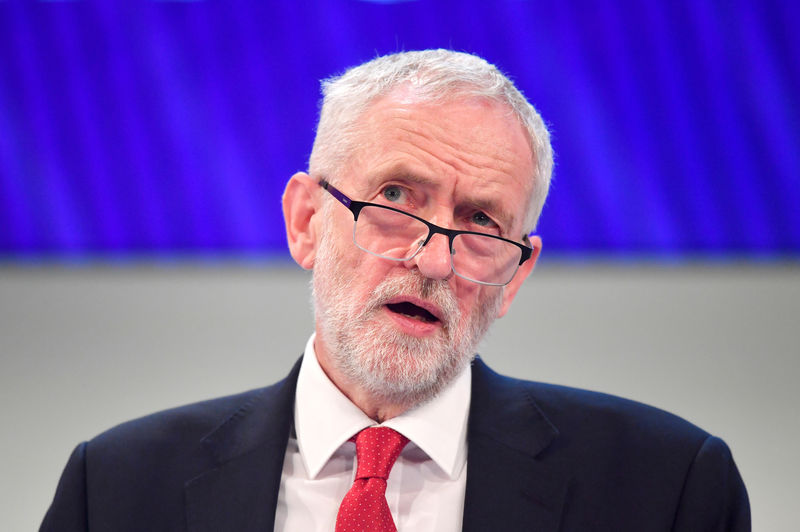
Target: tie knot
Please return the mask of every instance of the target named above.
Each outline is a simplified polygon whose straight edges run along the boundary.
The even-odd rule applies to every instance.
[[[357,466],[356,479],[376,477],[386,480],[392,467],[402,450],[409,440],[403,435],[388,427],[373,427],[362,430],[355,437],[357,460]]]

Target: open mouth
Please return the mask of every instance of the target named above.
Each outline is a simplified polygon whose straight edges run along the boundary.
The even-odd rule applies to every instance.
[[[410,302],[398,302],[385,305],[390,311],[427,323],[436,323],[440,321],[439,319],[427,310]]]

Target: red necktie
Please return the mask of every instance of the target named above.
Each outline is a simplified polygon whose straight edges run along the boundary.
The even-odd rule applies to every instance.
[[[385,497],[386,483],[391,469],[400,453],[409,440],[397,432],[387,427],[374,427],[362,430],[354,438],[356,444],[357,462],[357,470],[354,482],[341,503],[337,517],[335,532],[397,532]]]

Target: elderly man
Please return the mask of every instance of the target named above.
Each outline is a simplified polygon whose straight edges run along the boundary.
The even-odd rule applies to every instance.
[[[481,58],[438,49],[377,58],[325,83],[323,107],[308,172],[291,177],[283,201],[289,249],[299,265],[312,271],[316,325],[302,359],[285,380],[264,389],[160,413],[116,427],[74,450],[41,530],[177,531],[542,530],[749,530],[749,507],[741,479],[725,443],[673,415],[633,402],[589,392],[510,379],[493,373],[473,352],[494,319],[505,314],[540,253],[542,240],[531,235],[546,195],[553,161],[548,134],[539,115],[507,78]]]

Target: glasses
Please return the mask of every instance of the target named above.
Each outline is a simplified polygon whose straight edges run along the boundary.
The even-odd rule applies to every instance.
[[[482,285],[504,286],[512,280],[520,265],[532,256],[532,248],[498,236],[477,232],[447,229],[436,225],[414,215],[389,206],[352,200],[324,179],[318,184],[351,211],[354,217],[353,240],[357,247],[366,252],[382,258],[397,261],[407,261],[416,256],[435,234],[443,234],[448,238],[452,272],[457,276]]]

